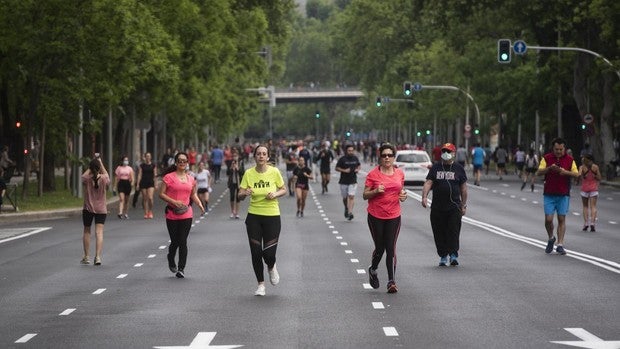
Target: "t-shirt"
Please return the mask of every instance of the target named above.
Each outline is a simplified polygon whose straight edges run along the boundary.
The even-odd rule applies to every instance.
[[[339,159],[336,165],[337,168],[347,169],[348,168],[352,171],[348,172],[350,173],[340,172],[340,177],[339,184],[343,184],[348,185],[357,183],[357,173],[354,171],[361,165],[358,158],[354,155],[345,155]]]
[[[116,177],[120,180],[131,180],[132,176],[133,176],[134,172],[133,168],[130,166],[121,165],[116,168],[115,173]]]
[[[205,189],[209,187],[209,180],[210,172],[206,169],[202,171],[195,174],[194,177],[196,178],[197,184],[197,188]]]
[[[241,181],[240,188],[245,189],[250,188],[253,192],[251,196],[250,204],[248,209],[248,213],[264,216],[280,216],[279,204],[277,199],[267,199],[266,197],[268,193],[277,191],[279,188],[284,187],[284,182],[281,174],[279,170],[272,166],[267,166],[267,170],[263,173],[258,172],[254,166],[245,172]]]
[[[297,167],[293,170],[293,175],[298,177],[296,183],[301,184],[307,185],[308,184],[308,180],[309,178],[303,173],[310,175],[312,174],[312,170],[306,166],[306,167],[303,168]]]
[[[475,147],[472,151],[472,164],[475,165],[483,165],[483,164],[485,157],[485,151],[480,147]]]
[[[404,174],[401,169],[395,167],[393,175],[382,174],[379,165],[369,172],[366,177],[365,186],[375,190],[382,183],[385,189],[383,193],[376,195],[368,200],[368,213],[377,218],[384,219],[390,219],[398,217],[401,215],[401,207],[399,199],[399,195],[404,186]]]
[[[450,165],[445,164],[442,162],[436,162],[430,169],[426,179],[434,181],[431,188],[433,192],[431,210],[447,211],[460,209],[461,201],[461,197],[460,186],[468,180],[464,168],[460,164],[455,162]]]
[[[165,175],[162,180],[166,185],[166,195],[175,200],[181,201],[186,205],[190,205],[190,199],[195,183],[195,178],[188,174],[185,175],[186,181],[182,182],[174,171]],[[193,217],[193,213],[192,206],[189,206],[189,209],[183,214],[176,214],[170,209],[166,210],[166,219],[175,220],[187,219]]]
[[[92,174],[90,172],[81,176],[82,182],[85,186],[84,195],[84,202],[83,209],[92,213],[103,214],[107,214],[106,195],[106,188],[110,183],[109,175],[105,174],[99,174],[98,183],[98,188],[95,188],[95,185]]]
[[[214,148],[211,153],[211,159],[213,164],[216,165],[221,165],[223,160],[224,154],[221,148]]]

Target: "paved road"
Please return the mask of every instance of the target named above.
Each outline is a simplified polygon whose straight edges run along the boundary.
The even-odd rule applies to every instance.
[[[346,221],[335,183],[327,195],[320,195],[320,185],[312,184],[304,219],[295,218],[295,198],[281,198],[283,228],[278,251],[279,286],[267,285],[267,297],[254,297],[255,284],[243,220],[229,220],[228,197],[221,183],[214,190],[209,215],[196,218],[190,237],[190,250],[185,279],[177,279],[168,271],[165,257],[168,238],[163,218],[119,220],[111,214],[106,224],[103,266],[81,266],[81,225],[77,216],[40,221],[30,220],[0,225],[0,233],[15,228],[33,235],[0,242],[0,348],[142,348],[165,347],[206,348],[210,346],[256,348],[449,348],[560,348],[564,342],[600,339],[596,344],[619,348],[620,334],[620,292],[620,237],[617,219],[619,191],[606,188],[601,193],[598,233],[582,233],[580,207],[574,197],[568,222],[567,256],[543,254],[544,236],[540,187],[533,193],[519,191],[519,183],[510,177],[501,182],[490,176],[481,187],[470,187],[470,198],[461,241],[461,266],[438,268],[428,215],[419,202],[420,187],[411,187],[409,199],[405,202],[402,228],[397,247],[398,260],[397,281],[400,291],[396,294],[385,293],[386,272],[383,263],[379,270],[380,290],[369,289],[366,271],[372,249],[360,188],[353,222]],[[141,216],[136,208],[133,218]]]

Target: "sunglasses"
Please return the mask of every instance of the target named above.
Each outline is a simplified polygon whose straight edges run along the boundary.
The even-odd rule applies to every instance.
[[[391,153],[384,153],[380,155],[383,158],[391,158],[395,156],[395,154]]]
[[[188,160],[180,159],[179,160],[178,158],[177,163],[188,163]]]
[[[450,153],[452,152],[448,149],[442,149],[441,152],[444,153]]]

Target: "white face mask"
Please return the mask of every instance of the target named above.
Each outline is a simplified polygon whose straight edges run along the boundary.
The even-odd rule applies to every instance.
[[[123,160],[123,165],[127,166],[129,163],[128,159],[127,161],[126,159],[124,162]]]
[[[452,159],[452,154],[447,152],[446,153],[442,153],[441,158],[446,161],[448,161]]]

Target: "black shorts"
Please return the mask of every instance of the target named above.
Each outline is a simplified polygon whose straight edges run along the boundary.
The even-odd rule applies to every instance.
[[[83,224],[86,227],[90,227],[92,224],[94,218],[95,224],[105,224],[105,219],[106,221],[107,214],[95,213],[93,213],[84,209],[82,212]]]
[[[537,168],[535,167],[528,167],[527,169],[526,167],[526,172],[528,173],[532,173],[532,174],[536,172],[537,170]]]
[[[153,188],[155,187],[155,185],[154,181],[151,180],[147,181],[143,181],[145,180],[141,181],[139,185],[140,189],[144,189]]]
[[[129,195],[131,192],[131,181],[129,180],[119,180],[118,183],[117,189],[119,193],[124,193],[125,195]]]
[[[232,186],[234,187],[229,187],[230,201],[231,202],[239,202],[241,201],[239,197],[238,198],[239,188],[237,187]]]
[[[202,194],[207,192],[208,190],[208,188],[198,188],[197,191],[198,194]]]

